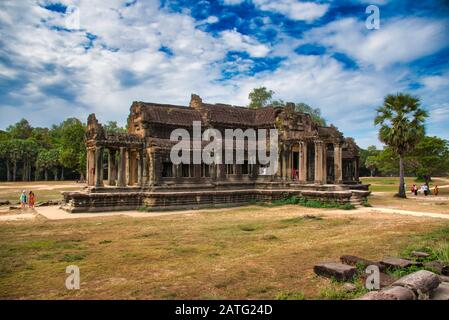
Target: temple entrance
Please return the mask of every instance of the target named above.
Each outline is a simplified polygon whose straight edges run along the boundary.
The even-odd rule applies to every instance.
[[[327,144],[326,147],[326,171],[327,173],[326,182],[330,184],[334,183],[335,179],[335,173],[334,158],[335,160],[334,153],[334,145],[332,144]]]
[[[307,181],[310,182],[314,182],[315,178],[315,147],[314,143],[308,143],[307,146]]]

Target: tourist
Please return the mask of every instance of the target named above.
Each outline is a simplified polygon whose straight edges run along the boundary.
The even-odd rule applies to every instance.
[[[34,208],[35,202],[35,194],[31,191],[30,190],[28,200],[28,204],[29,208]]]
[[[427,196],[429,192],[429,188],[427,184],[424,184],[423,187],[423,191],[425,196]]]
[[[23,190],[21,195],[20,196],[20,201],[21,207],[23,210],[26,206],[27,202],[27,197],[26,192],[27,191]]]
[[[439,192],[439,189],[437,185],[435,185],[434,190],[434,195],[437,196],[438,196]]]
[[[413,184],[412,188],[411,189],[411,193],[416,196],[417,196],[418,192],[418,188],[417,188],[416,184]]]

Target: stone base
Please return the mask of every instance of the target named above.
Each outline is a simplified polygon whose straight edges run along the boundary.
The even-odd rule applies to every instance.
[[[322,186],[306,185],[300,187],[271,186],[261,185],[246,189],[234,188],[209,188],[209,190],[186,190],[159,188],[143,189],[138,187],[118,188],[111,187],[101,188],[90,188],[85,191],[73,192],[62,192],[64,199],[63,209],[72,213],[115,211],[134,210],[144,207],[150,210],[196,209],[207,207],[237,206],[254,202],[269,202],[292,196],[301,196],[311,200],[318,200],[323,202],[344,204],[353,203],[354,198],[365,200],[370,192],[366,191],[342,190],[342,186],[327,186],[326,191]]]

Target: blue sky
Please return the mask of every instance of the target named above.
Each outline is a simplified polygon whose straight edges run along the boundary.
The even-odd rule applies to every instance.
[[[250,89],[264,85],[276,92],[275,97],[285,101],[304,102],[321,109],[325,118],[349,136],[353,136],[360,146],[380,145],[373,122],[376,107],[380,105],[386,94],[402,91],[421,96],[424,107],[431,113],[427,123],[428,134],[449,138],[449,1],[441,0],[428,1],[384,0],[361,1],[349,0],[308,1],[286,0],[232,0],[198,1],[165,0],[161,1],[125,0],[96,1],[74,0],[49,1],[45,0],[0,1],[0,129],[25,117],[35,126],[49,126],[71,116],[85,120],[88,114],[95,112],[102,123],[113,119],[124,125],[132,102],[138,100],[187,105],[191,93],[198,93],[205,101],[247,105]],[[380,30],[367,30],[365,8],[372,3],[380,8]]]

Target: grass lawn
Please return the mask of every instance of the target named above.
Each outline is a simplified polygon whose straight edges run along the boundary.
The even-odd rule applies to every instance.
[[[32,182],[0,182],[0,201],[4,201],[8,200],[13,203],[19,201],[19,197],[22,191],[26,190],[27,192],[32,191],[35,193],[37,201],[58,200],[62,200],[61,191],[72,191],[81,189],[85,184],[78,184],[73,181],[34,181]]]
[[[57,221],[38,219],[34,221],[6,222],[0,224],[0,299],[22,298],[39,299],[75,298],[124,299],[216,299],[329,298],[346,298],[339,294],[339,286],[326,279],[315,276],[312,269],[314,264],[325,261],[337,261],[341,254],[355,254],[371,259],[379,259],[386,255],[394,255],[412,245],[448,241],[449,221],[378,213],[350,213],[328,209],[305,208],[295,205],[272,207],[249,206],[210,212],[206,210],[192,213],[148,218],[133,218],[121,216]],[[65,290],[65,267],[72,264],[79,265],[81,273],[81,289],[73,291]],[[304,214],[315,215],[315,218],[305,218]]]
[[[365,184],[371,184],[370,190],[374,192],[397,192],[399,185],[399,177],[363,177],[359,179]],[[424,183],[421,181],[417,181],[415,177],[406,177],[405,180],[407,192],[410,190],[412,185],[415,184],[420,186]],[[440,186],[443,185],[449,185],[449,178],[443,178],[433,178],[430,184],[431,189],[436,184]],[[443,189],[439,191],[444,193],[449,194],[449,189]]]

